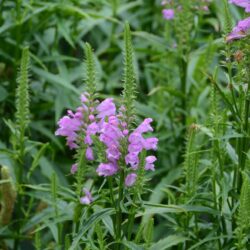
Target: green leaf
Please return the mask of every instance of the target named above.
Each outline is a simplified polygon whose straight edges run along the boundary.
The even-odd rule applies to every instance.
[[[175,235],[171,235],[159,241],[151,246],[149,250],[164,250],[169,248],[173,246],[175,246],[188,240],[188,238],[181,236]]]
[[[40,159],[44,154],[46,150],[49,146],[49,143],[44,143],[46,144],[43,144],[39,151],[38,150],[34,157],[32,164],[29,171],[27,175],[28,180],[36,168],[39,164],[39,161]]]
[[[8,95],[8,93],[4,87],[0,86],[0,102],[4,101],[6,99]]]
[[[122,243],[124,245],[130,249],[131,250],[144,250],[145,248],[137,244],[130,241],[123,240]]]
[[[209,237],[205,239],[200,241],[189,248],[189,250],[201,249],[205,249],[203,248],[196,248],[199,247],[205,243],[212,241],[218,240],[219,239],[230,238],[230,235],[224,236],[226,235],[222,235],[218,237]]]
[[[62,87],[68,89],[72,91],[76,94],[78,95],[79,94],[79,90],[72,85],[63,78],[62,78],[58,75],[53,74],[44,70],[33,66],[32,69],[33,72],[42,78],[44,78],[44,79],[58,87]]]
[[[80,228],[81,228],[77,235],[74,237],[73,242],[69,250],[74,250],[78,246],[81,239],[84,235],[94,224],[98,222],[104,218],[111,215],[115,212],[113,208],[106,208],[92,214],[89,219],[85,222],[84,223]]]

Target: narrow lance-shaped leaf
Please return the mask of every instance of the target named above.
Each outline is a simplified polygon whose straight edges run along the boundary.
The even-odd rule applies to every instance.
[[[195,151],[195,142],[194,142],[198,127],[197,125],[193,124],[190,128],[188,132],[186,147],[185,157],[184,164],[185,171],[186,183],[187,193],[188,197],[191,197],[194,193],[196,189],[196,185],[198,177],[197,168],[198,159],[198,155]]]

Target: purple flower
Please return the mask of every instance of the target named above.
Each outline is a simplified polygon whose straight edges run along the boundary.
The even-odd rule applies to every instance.
[[[90,121],[94,121],[95,119],[95,117],[92,113],[90,116],[89,114],[89,119]]]
[[[94,160],[94,158],[93,151],[91,147],[88,147],[86,150],[86,159],[89,160]]]
[[[150,149],[155,150],[157,149],[158,139],[154,137],[150,137],[152,138],[148,138],[144,140],[144,144],[143,145],[146,150],[152,150]]]
[[[88,96],[88,92],[87,94],[86,92],[82,94],[81,97],[81,102],[83,103],[87,103],[89,101],[87,97],[85,96]]]
[[[123,135],[126,136],[129,134],[129,131],[126,129],[122,131]]]
[[[80,198],[80,202],[81,204],[85,204],[87,205],[91,203],[92,201],[93,203],[93,198],[89,190],[85,188],[83,189],[85,190],[83,190],[85,194],[85,196]]]
[[[85,144],[92,145],[93,141],[92,140],[91,135],[94,135],[98,133],[99,131],[99,127],[97,123],[95,122],[92,123],[87,126],[85,141],[84,139]]]
[[[154,171],[155,169],[155,167],[153,163],[158,159],[154,156],[150,156],[146,157],[146,159],[145,170],[150,170]]]
[[[239,21],[236,27],[234,27],[233,31],[226,37],[226,41],[229,42],[243,38],[247,36],[250,29],[250,17],[247,18],[243,20]]]
[[[101,142],[103,142],[106,146],[107,147],[106,152],[107,159],[110,161],[118,160],[119,159],[121,154],[120,151],[120,139],[124,136],[122,132],[119,127],[119,122],[117,118],[113,116],[111,116],[108,122],[103,122],[101,126],[102,126],[101,131],[100,137],[99,137]]]
[[[229,0],[229,4],[230,3],[237,5],[237,6],[245,8],[245,11],[249,13],[250,13],[250,0]]]
[[[143,147],[144,139],[141,134],[134,132],[129,136],[128,140],[130,144],[129,143],[128,150],[130,152],[135,152],[140,153],[142,151]]]
[[[207,7],[206,5],[202,7],[202,10],[205,11],[209,11],[208,5]]]
[[[128,154],[125,156],[125,160],[126,164],[130,164],[133,169],[137,169],[139,162],[139,158],[138,156],[143,149],[148,150],[155,150],[157,149],[158,139],[154,137],[144,139],[142,135],[144,133],[149,131],[153,131],[153,129],[150,125],[150,124],[153,120],[150,118],[146,118],[130,135],[128,138],[129,145],[128,146]]]
[[[136,180],[137,176],[135,173],[130,173],[132,174],[128,174],[125,179],[125,184],[128,188],[129,187],[133,186]]]
[[[113,144],[109,146],[106,151],[106,155],[108,160],[110,161],[117,160],[119,159],[121,154],[118,148],[115,144]]]
[[[82,124],[81,120],[71,111],[69,111],[69,116],[65,116],[61,118],[58,122],[59,128],[56,130],[55,135],[60,136],[65,136],[67,141],[67,145],[71,148],[69,149],[77,148],[77,144],[75,142],[77,138],[77,132],[79,131]]]
[[[153,120],[151,118],[147,118],[135,129],[135,133],[136,132],[141,134],[146,132],[153,131],[153,129],[150,124]]]
[[[71,167],[71,174],[75,174],[77,171],[77,164],[73,164]]]
[[[114,103],[113,104],[113,100],[112,98],[108,98],[106,99],[97,106],[97,108],[96,108],[99,113],[97,116],[99,118],[105,118],[106,116],[110,116],[115,115],[116,109],[116,107]]]
[[[117,125],[111,124],[113,123],[108,123],[104,122],[101,130],[101,134],[108,135],[106,136],[112,137],[113,141],[116,141],[123,137],[123,133],[122,132]]]
[[[132,153],[127,154],[125,158],[125,161],[127,165],[130,164],[133,169],[137,169],[139,162],[139,160],[138,153],[134,152],[130,152]]]
[[[111,176],[118,172],[118,167],[116,163],[108,162],[110,163],[101,163],[98,167],[96,171],[97,172],[99,176],[105,176],[103,177],[110,176]]]
[[[164,19],[169,20],[174,19],[174,10],[172,9],[163,9],[162,11],[163,17]]]

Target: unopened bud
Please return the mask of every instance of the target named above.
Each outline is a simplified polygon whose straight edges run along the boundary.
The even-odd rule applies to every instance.
[[[234,55],[234,57],[235,61],[239,62],[242,61],[244,55],[242,51],[241,50],[237,50]]]

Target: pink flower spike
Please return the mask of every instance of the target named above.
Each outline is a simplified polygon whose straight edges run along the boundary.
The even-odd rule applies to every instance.
[[[126,186],[129,187],[133,186],[136,181],[137,177],[138,176],[134,173],[130,173],[132,174],[129,174],[126,176],[125,183]]]
[[[77,164],[73,164],[71,167],[71,174],[75,174],[77,171]]]
[[[146,157],[146,159],[145,170],[149,170],[154,171],[155,169],[155,167],[153,163],[158,159],[154,156],[150,156]]]

